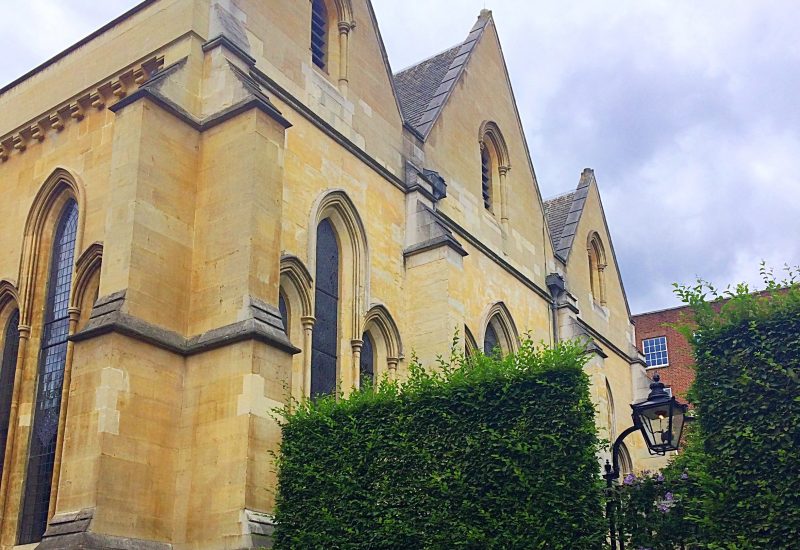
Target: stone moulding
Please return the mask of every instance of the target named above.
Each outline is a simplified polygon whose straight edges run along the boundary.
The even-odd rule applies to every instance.
[[[175,332],[156,326],[128,313],[124,309],[126,291],[123,290],[98,299],[93,308],[89,321],[84,329],[74,334],[70,339],[75,342],[84,341],[95,337],[114,332],[148,343],[182,356],[191,356],[246,340],[256,340],[270,345],[291,354],[299,354],[300,350],[291,344],[284,331],[279,310],[275,307],[250,296],[248,307],[250,318],[187,338]]]
[[[31,121],[0,137],[0,162],[8,161],[13,150],[23,154],[31,145],[44,141],[49,131],[61,132],[70,121],[81,122],[91,109],[102,110],[109,104],[117,102],[127,96],[130,91],[137,88],[143,84],[163,67],[164,55],[156,55],[135,66],[129,68],[112,78],[102,83],[95,88],[83,93],[76,98],[51,110],[35,120]]]

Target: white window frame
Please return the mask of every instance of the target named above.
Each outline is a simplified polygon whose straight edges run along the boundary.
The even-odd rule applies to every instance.
[[[651,369],[664,368],[669,366],[669,354],[668,341],[666,335],[662,335],[649,338],[642,339],[642,352],[645,356],[645,362],[647,363],[647,356],[645,342],[661,339],[663,338],[664,342],[664,353],[666,357],[666,362],[662,364],[655,365],[651,365],[647,364],[646,369],[650,370]]]

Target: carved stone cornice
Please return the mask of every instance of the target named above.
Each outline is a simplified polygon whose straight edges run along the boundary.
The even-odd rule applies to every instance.
[[[94,88],[84,92],[76,98],[54,108],[37,119],[29,122],[0,137],[0,162],[5,162],[9,160],[12,152],[24,153],[29,147],[45,140],[50,131],[62,132],[68,122],[81,122],[92,108],[100,111],[126,97],[131,91],[136,89],[162,68],[164,63],[164,56],[154,56],[138,65],[130,68]]]

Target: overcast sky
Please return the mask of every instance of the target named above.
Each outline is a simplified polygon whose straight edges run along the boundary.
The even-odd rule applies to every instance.
[[[691,283],[698,275],[720,285],[743,281],[759,283],[758,270],[761,259],[776,267],[800,264],[800,67],[800,4],[799,0],[618,0],[611,2],[589,0],[373,0],[394,71],[463,41],[483,5],[493,11],[544,198],[574,189],[584,166],[594,168],[633,313],[678,305],[671,288],[673,281]],[[0,82],[7,83],[136,4],[136,0],[29,0],[22,2],[0,1],[6,5],[0,22]]]

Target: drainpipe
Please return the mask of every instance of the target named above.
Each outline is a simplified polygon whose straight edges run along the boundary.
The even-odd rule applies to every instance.
[[[565,293],[565,280],[559,273],[552,273],[546,276],[546,284],[551,295],[550,306],[553,330],[553,343],[555,344],[559,342],[558,318],[557,309],[560,297]]]

